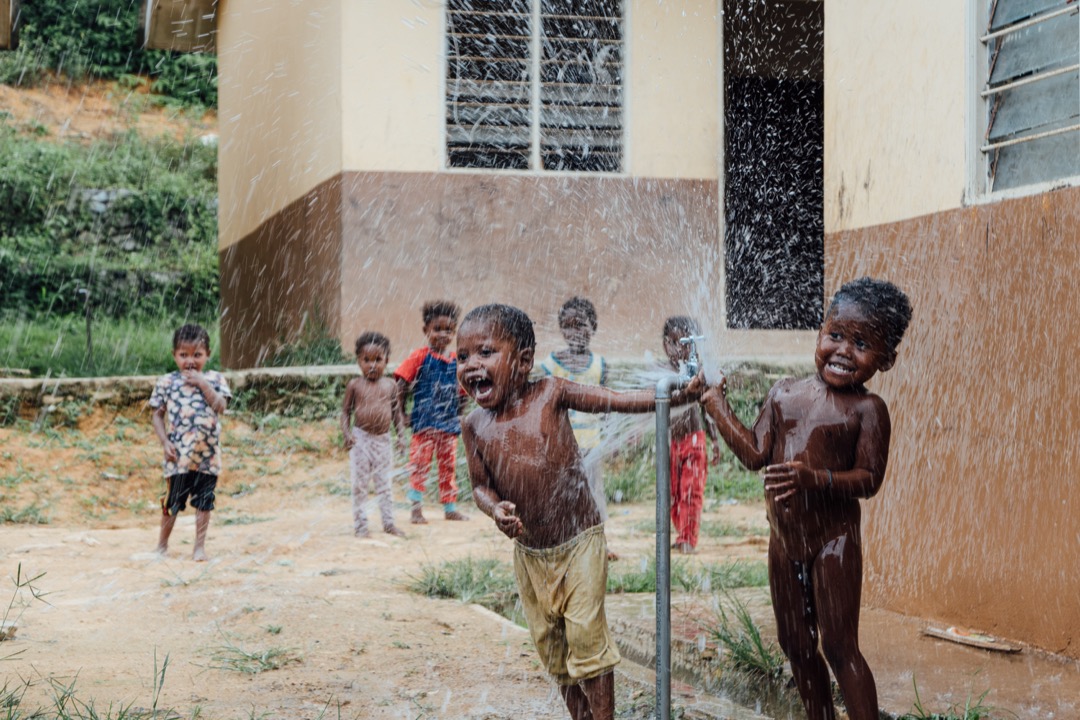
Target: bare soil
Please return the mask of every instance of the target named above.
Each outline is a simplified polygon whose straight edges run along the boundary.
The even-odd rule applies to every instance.
[[[538,664],[528,633],[483,608],[454,600],[427,599],[406,588],[426,567],[465,557],[511,560],[511,543],[469,503],[461,504],[472,520],[448,523],[431,503],[426,526],[410,526],[403,502],[395,509],[405,540],[378,533],[372,540],[358,540],[352,534],[346,460],[333,422],[265,424],[259,429],[230,416],[225,423],[225,465],[207,545],[210,563],[192,562],[193,514],[181,514],[167,558],[153,554],[159,523],[160,451],[145,412],[108,413],[100,410],[85,417],[76,430],[0,429],[0,509],[21,521],[0,523],[0,556],[3,560],[0,607],[11,597],[16,636],[0,644],[0,657],[8,690],[28,681],[23,710],[52,705],[60,687],[74,685],[76,698],[97,708],[154,707],[156,676],[165,675],[156,703],[186,718],[566,718],[558,693]],[[612,505],[608,544],[621,555],[612,572],[644,563],[655,551],[649,526],[653,505]],[[763,557],[765,540],[753,532],[746,537],[706,538],[693,562],[719,562],[730,557]],[[763,508],[736,505],[713,508],[704,519],[764,527]],[[651,692],[619,675],[619,706],[623,717],[646,717],[634,707],[651,702]],[[17,573],[45,595],[40,601],[14,587]],[[395,483],[395,499],[404,499],[403,477]],[[269,670],[276,655],[285,665]]]
[[[10,116],[8,122],[27,131],[39,132],[45,139],[88,141],[107,138],[133,129],[145,138],[168,135],[177,139],[216,133],[217,123],[216,111],[202,112],[160,106],[142,84],[130,89],[111,82],[74,83],[63,78],[54,78],[38,87],[20,88],[0,84],[0,111]]]

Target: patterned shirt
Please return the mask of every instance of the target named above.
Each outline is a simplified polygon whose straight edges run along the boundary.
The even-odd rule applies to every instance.
[[[176,462],[165,460],[163,474],[167,477],[178,474],[195,471],[219,476],[221,470],[220,451],[220,426],[217,414],[210,406],[200,389],[186,382],[178,370],[158,378],[149,402],[150,407],[154,409],[165,407],[169,440],[173,443],[179,456]],[[214,390],[226,400],[232,397],[227,381],[220,372],[210,370],[202,374]]]

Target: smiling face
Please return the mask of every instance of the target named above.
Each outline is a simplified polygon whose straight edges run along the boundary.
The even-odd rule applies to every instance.
[[[576,353],[584,353],[588,348],[595,329],[586,313],[582,311],[571,309],[562,314],[559,319],[560,330],[570,350]]]
[[[498,324],[490,320],[478,320],[465,323],[458,334],[457,351],[457,376],[459,383],[470,397],[482,408],[489,410],[499,410],[507,404],[526,382],[533,363],[533,352],[532,348],[518,349],[516,340],[508,335]]]
[[[835,389],[857,388],[862,386],[878,372],[890,369],[895,359],[895,352],[889,349],[881,332],[859,306],[850,302],[843,302],[834,306],[826,318],[818,337],[815,360],[819,376],[826,384]]]
[[[368,381],[375,382],[382,378],[385,372],[388,361],[386,349],[375,343],[370,343],[362,347],[356,357],[361,373]]]
[[[176,345],[173,352],[173,356],[179,370],[183,371],[190,370],[201,373],[209,358],[209,350],[206,345],[200,342],[181,342]]]
[[[456,331],[456,322],[452,317],[443,315],[444,316],[436,316],[426,323],[423,330],[431,349],[437,353],[443,354],[452,341]]]

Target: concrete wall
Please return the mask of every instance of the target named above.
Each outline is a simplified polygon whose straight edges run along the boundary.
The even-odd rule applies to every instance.
[[[219,78],[219,248],[224,249],[250,234],[284,208],[317,185],[339,174],[342,168],[341,51],[341,0],[306,0],[302,3],[269,0],[228,0],[220,12],[218,46]]]
[[[866,602],[909,614],[979,629],[1080,658],[1080,539],[1075,520],[1080,511],[1080,486],[1072,479],[1080,424],[1080,394],[1070,382],[1078,367],[1074,352],[1080,341],[1080,303],[1071,288],[1080,264],[1080,189],[1073,188],[962,208],[969,171],[965,151],[971,114],[965,4],[921,0],[901,5],[830,0],[826,7],[825,148],[826,294],[855,276],[872,275],[893,280],[911,296],[915,315],[893,370],[873,380],[872,388],[887,400],[894,423],[888,477],[879,496],[865,503]]]
[[[932,0],[892,3],[828,0],[825,7],[825,232],[875,225],[961,206],[965,192],[966,75],[965,2]]]

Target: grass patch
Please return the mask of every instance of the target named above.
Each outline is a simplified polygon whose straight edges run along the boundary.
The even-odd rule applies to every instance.
[[[12,507],[5,502],[3,507],[0,507],[0,525],[7,524],[49,524],[50,520],[44,508],[34,503],[20,509]]]
[[[778,680],[783,672],[784,656],[775,643],[763,639],[744,602],[726,592],[722,602],[718,604],[716,624],[707,631],[709,635],[724,652],[722,663],[729,669],[772,680]],[[730,611],[724,608],[725,601],[733,607]]]
[[[706,537],[762,537],[769,535],[769,529],[766,527],[750,527],[743,525],[739,525],[724,521],[706,521],[701,523],[699,531],[700,535]]]
[[[975,698],[970,693],[963,704],[953,704],[941,713],[927,710],[923,705],[917,684],[913,677],[913,683],[915,698],[912,711],[898,717],[897,720],[1001,720],[1018,717],[1015,713],[995,708],[985,703],[985,698],[989,693],[988,689]]]
[[[762,587],[768,584],[767,565],[763,562],[734,561],[729,563],[697,565],[686,560],[676,559],[671,565],[671,588],[693,593],[707,592],[745,587]],[[638,568],[608,574],[607,593],[656,593],[656,568],[654,559],[642,559]]]
[[[411,579],[407,586],[410,591],[433,598],[457,599],[465,603],[476,603],[497,613],[524,627],[525,621],[520,605],[520,599],[512,571],[506,563],[491,559],[476,559],[469,557],[462,560],[445,561],[437,565],[426,564],[421,568],[420,575]]]
[[[289,664],[302,662],[302,658],[290,649],[276,646],[257,650],[249,650],[239,645],[222,632],[224,644],[213,649],[211,659],[214,664],[209,667],[252,675],[279,669]]]
[[[159,319],[98,317],[92,321],[92,361],[87,352],[85,317],[45,315],[35,317],[25,317],[6,314],[0,317],[0,367],[26,369],[35,377],[83,377],[145,375],[160,375],[175,369],[171,346],[173,326],[184,323],[184,318],[163,318]],[[217,321],[201,322],[211,335],[211,348],[219,348],[219,330]],[[215,355],[208,367],[217,368]]]

